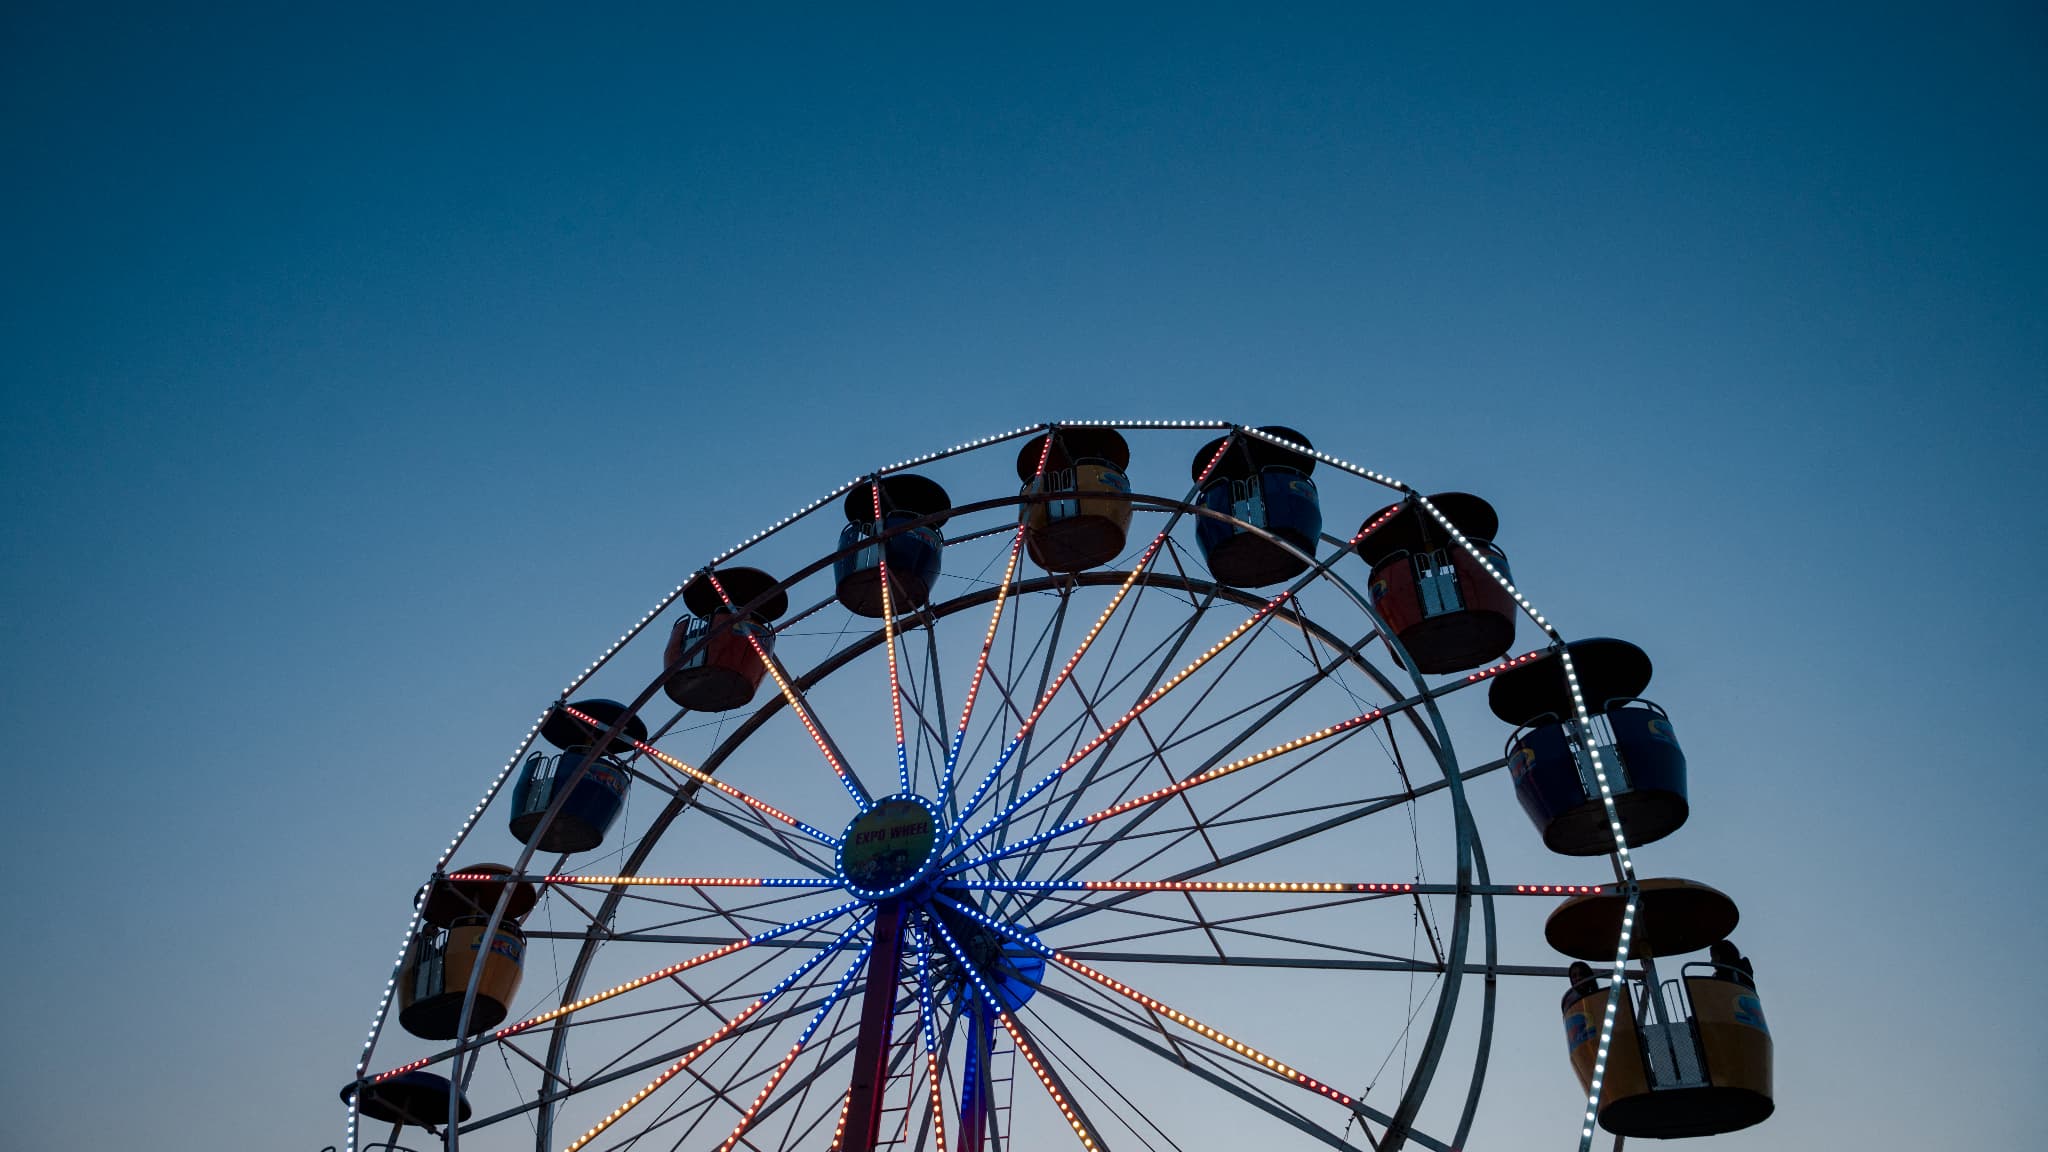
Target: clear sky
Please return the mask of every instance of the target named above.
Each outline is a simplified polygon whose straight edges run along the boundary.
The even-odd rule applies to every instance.
[[[1735,894],[1779,1038],[1779,1115],[1716,1149],[2033,1148],[2048,1129],[2043,1048],[2039,721],[2048,349],[2048,21],[2034,4],[1756,6],[1646,16],[1635,6],[1468,10],[1438,18],[1361,5],[778,9],[755,18],[675,8],[54,5],[17,2],[0,13],[1,466],[10,495],[0,587],[17,888],[3,966],[17,997],[0,1066],[0,1147],[314,1149],[339,1138],[338,1103],[421,875],[541,705],[684,574],[735,541],[862,470],[976,435],[1059,417],[1197,417],[1295,425],[1334,451],[1417,483],[1492,497],[1523,583],[1565,629],[1643,643],[1694,761],[1694,823],[1644,860]],[[1574,1130],[1526,1130],[1573,1091],[1555,1033],[1498,1051],[1479,1147],[1567,1147]],[[1556,989],[1513,993],[1541,1021]]]

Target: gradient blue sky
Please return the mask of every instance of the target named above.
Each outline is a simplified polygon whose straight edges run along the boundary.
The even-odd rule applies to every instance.
[[[1524,584],[1571,633],[1627,635],[1650,648],[1695,766],[1694,824],[1644,859],[1736,894],[1779,1038],[1779,1116],[1716,1149],[2037,1147],[2048,1127],[2044,1098],[2039,737],[2048,343],[2048,20],[2037,5],[1483,9],[1433,16],[1366,6],[779,9],[757,17],[668,9],[10,5],[0,15],[0,268],[6,557],[0,582],[17,885],[4,965],[17,998],[0,1067],[0,1146],[314,1149],[340,1136],[336,1099],[393,956],[411,890],[538,707],[684,573],[750,531],[863,469],[983,433],[1056,417],[1198,417],[1295,424],[1324,446],[1417,483],[1492,497]],[[1566,1148],[1575,1134],[1518,1125],[1572,1092],[1560,1043],[1499,1053],[1478,1147]]]

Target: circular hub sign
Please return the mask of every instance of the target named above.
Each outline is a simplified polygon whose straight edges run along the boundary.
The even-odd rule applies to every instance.
[[[853,894],[867,900],[883,900],[900,894],[923,878],[934,863],[941,843],[936,835],[939,823],[935,809],[921,797],[899,796],[883,799],[848,824],[839,853],[839,874]]]

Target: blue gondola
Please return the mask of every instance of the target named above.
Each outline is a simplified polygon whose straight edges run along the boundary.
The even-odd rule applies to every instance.
[[[1588,639],[1568,645],[1593,727],[1592,738],[1608,780],[1626,839],[1631,846],[1650,843],[1676,831],[1689,816],[1685,757],[1663,708],[1639,697],[1651,678],[1651,662],[1639,647],[1615,639]],[[1553,653],[1498,674],[1491,687],[1488,706],[1500,719],[1518,727],[1507,743],[1508,766],[1521,804],[1551,850],[1566,855],[1602,855],[1614,851],[1613,838],[1592,765],[1569,722],[1575,711],[1561,663]]]
[[[1196,539],[1211,573],[1219,583],[1239,587],[1260,587],[1291,579],[1308,569],[1320,542],[1322,519],[1316,487],[1310,476],[1316,461],[1310,456],[1248,434],[1211,441],[1193,457],[1191,473],[1199,482],[1207,469],[1209,478],[1196,499],[1200,506],[1243,523],[1201,516],[1196,525]],[[1266,426],[1260,431],[1305,447],[1313,447],[1303,433],[1281,426]],[[1226,449],[1211,471],[1210,464],[1220,449]],[[1273,540],[1252,529],[1263,529]]]
[[[912,474],[895,474],[880,480],[881,519],[876,518],[874,484],[858,483],[847,493],[842,508],[848,522],[838,538],[841,550],[869,542],[835,561],[836,597],[844,606],[857,615],[880,619],[885,612],[879,575],[885,556],[890,578],[889,607],[899,615],[926,605],[940,572],[944,538],[939,530],[951,508],[949,494],[934,481]]]
[[[543,724],[541,736],[562,751],[554,756],[537,750],[528,758],[514,787],[510,827],[514,836],[547,852],[579,852],[599,846],[623,805],[631,778],[615,756],[633,749],[631,741],[645,741],[649,732],[638,716],[628,717],[620,733],[600,752],[591,748],[603,730],[593,730],[558,708]],[[572,706],[609,728],[625,713],[625,706],[611,700],[591,699]],[[570,790],[553,820],[541,831],[541,819],[563,789]]]

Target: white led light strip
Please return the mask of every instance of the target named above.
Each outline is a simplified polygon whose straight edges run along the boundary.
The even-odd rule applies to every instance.
[[[1427,498],[1402,486],[1515,601],[1520,608],[1553,640],[1571,694],[1579,746],[1593,769],[1615,846],[1614,857],[1626,897],[1612,970],[1608,1000],[1600,1032],[1579,1144],[1580,1152],[1590,1152],[1596,1126],[1606,1066],[1621,998],[1629,994],[1626,972],[1639,896],[1637,880],[1612,788],[1593,735],[1590,712],[1586,704],[1572,657],[1561,635],[1499,569]]]
[[[1274,436],[1260,428],[1223,421],[1171,420],[1083,420],[1024,426],[897,462],[868,476],[852,479],[718,554],[700,572],[712,569],[854,489],[884,475],[1026,435],[1042,435],[1048,426],[1099,427],[1152,430],[1175,429],[1233,430],[1304,454],[1320,462],[1414,498],[1513,599],[1519,608],[1554,641],[1572,694],[1581,747],[1592,766],[1617,849],[1614,855],[1627,897],[1613,968],[1613,985],[1603,1023],[1580,1145],[1581,1152],[1590,1149],[1620,995],[1626,994],[1626,968],[1639,892],[1633,863],[1622,829],[1613,791],[1592,735],[1591,714],[1584,701],[1574,664],[1557,630],[1492,562],[1425,497],[1401,481],[1314,448]],[[675,602],[688,584],[685,580],[666,595],[572,679],[557,699],[563,704],[628,643]],[[434,867],[440,874],[524,756],[541,727],[538,719],[469,814]],[[408,922],[399,955],[367,1035],[355,1072],[360,1083],[388,1017],[398,978],[421,918],[416,911]],[[356,1152],[361,1093],[349,1103],[345,1150]]]

